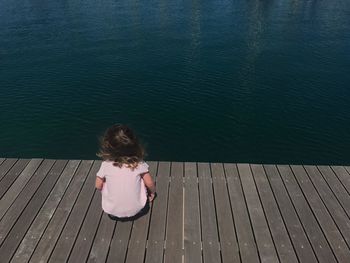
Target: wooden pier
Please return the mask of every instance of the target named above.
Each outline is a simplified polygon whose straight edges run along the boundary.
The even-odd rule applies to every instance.
[[[94,188],[95,177],[101,162],[88,160],[14,159],[0,158],[0,262],[115,262],[146,263],[167,262],[205,263],[228,262],[307,262],[350,262],[350,167],[340,166],[311,166],[168,162],[149,162],[150,170],[156,181],[158,196],[147,215],[133,222],[113,222],[101,211],[101,193]]]

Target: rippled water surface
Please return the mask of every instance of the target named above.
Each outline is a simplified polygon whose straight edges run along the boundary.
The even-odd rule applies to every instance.
[[[133,127],[147,145],[148,159],[165,160],[284,163],[350,163],[350,1],[338,0],[215,0],[190,1],[166,0],[141,1],[137,0],[0,0],[0,155],[4,157],[95,158],[98,137],[106,127],[114,123],[126,123]]]

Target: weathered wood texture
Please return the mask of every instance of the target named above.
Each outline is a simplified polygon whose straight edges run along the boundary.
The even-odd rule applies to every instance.
[[[0,159],[0,262],[108,262],[147,263],[166,262],[206,263],[223,262],[350,262],[350,168],[346,166],[323,166],[235,164],[209,163],[150,162],[150,171],[156,183],[158,195],[148,214],[134,221],[114,222],[101,210],[101,193],[94,188],[94,179],[101,162],[85,160]]]

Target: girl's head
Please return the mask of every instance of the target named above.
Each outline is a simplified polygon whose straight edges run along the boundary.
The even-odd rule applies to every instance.
[[[139,142],[135,134],[130,128],[125,125],[116,124],[106,130],[105,133],[101,139],[100,150],[96,155],[105,160],[113,161],[116,166],[120,167],[124,164],[131,168],[136,168],[139,162],[143,160],[145,154],[144,149]]]

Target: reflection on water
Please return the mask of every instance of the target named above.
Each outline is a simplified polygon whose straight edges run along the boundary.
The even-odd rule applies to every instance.
[[[199,1],[198,0],[194,0],[192,1],[191,12],[191,42],[192,52],[193,54],[198,52],[200,48],[201,38],[201,17]],[[191,62],[195,62],[192,59]]]
[[[0,140],[1,155],[18,157],[93,158],[96,151],[96,137],[109,125],[116,122],[127,123],[136,129],[148,146],[149,159],[168,160],[228,161],[257,162],[349,163],[350,127],[348,122],[350,95],[348,90],[350,61],[350,3],[346,1],[291,0],[185,1],[152,0],[147,2],[137,0],[105,1],[2,0],[0,5],[0,106],[2,129]]]
[[[247,93],[255,92],[253,91],[258,87],[252,83],[256,81],[255,77],[256,73],[256,60],[260,54],[263,47],[264,43],[263,39],[262,39],[265,27],[265,15],[262,9],[262,6],[264,3],[258,0],[250,2],[250,9],[247,18],[249,21],[247,24],[247,31],[245,35],[245,41],[246,47],[244,51],[245,55],[245,58],[242,65],[240,69],[240,75],[241,85],[247,89]]]

